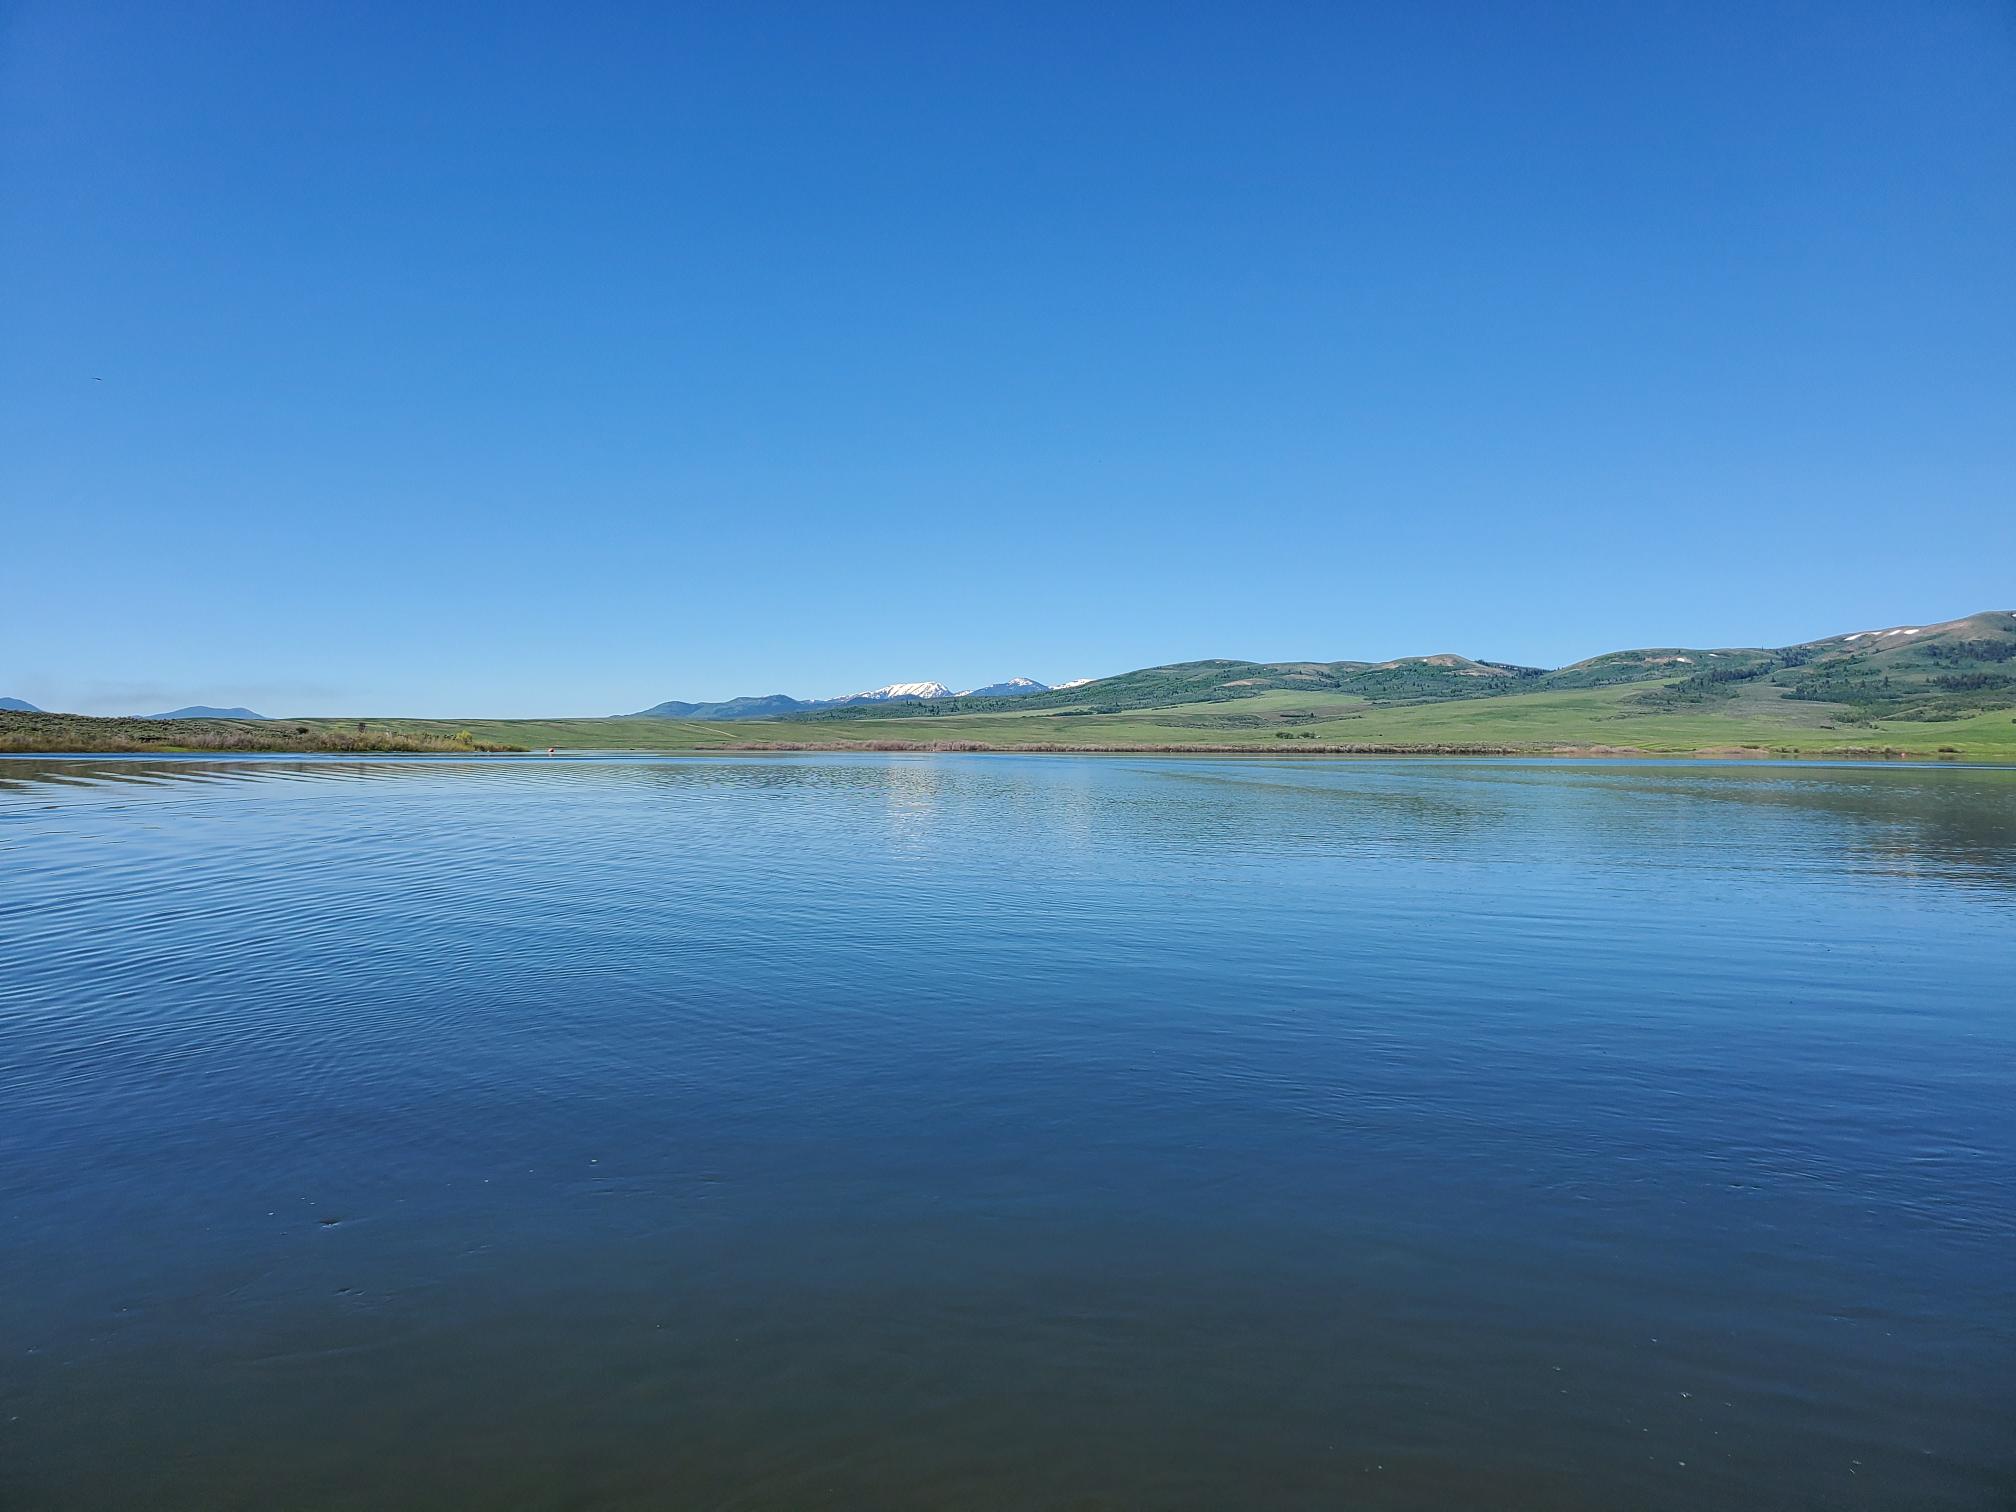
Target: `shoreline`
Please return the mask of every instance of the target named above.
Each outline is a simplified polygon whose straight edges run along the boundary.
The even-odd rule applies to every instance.
[[[854,754],[1238,757],[1269,759],[1313,757],[1443,759],[1503,758],[1574,761],[1826,762],[2005,767],[2012,763],[1958,751],[1930,752],[1891,747],[1839,747],[1813,750],[1730,747],[1664,750],[1608,745],[1521,746],[1482,744],[1313,744],[1277,749],[1255,745],[1053,744],[1005,745],[958,741],[932,742],[883,741],[851,743],[754,742],[687,747],[555,747],[555,758],[577,755],[665,758],[779,754]],[[395,743],[336,746],[126,744],[93,748],[0,746],[0,760],[37,758],[87,760],[96,757],[360,757],[387,756],[506,759],[525,757],[546,759],[546,750],[482,745]]]
[[[1264,747],[1257,744],[1125,744],[1069,745],[1057,743],[1001,744],[964,741],[879,741],[842,743],[756,742],[715,745],[654,754],[763,753],[873,753],[1119,755],[1306,756],[1502,757],[1576,759],[1822,760],[1901,761],[1949,764],[1971,760],[1962,751],[1931,752],[1898,747],[1846,746],[1804,751],[1793,747],[1721,746],[1670,751],[1608,744],[1378,743],[1312,743]],[[650,748],[624,748],[646,753]]]
[[[2009,762],[2012,754],[2001,739],[1977,740],[1940,728],[1855,731],[1877,739],[1820,744],[1812,731],[1747,730],[1736,740],[1719,730],[1697,728],[1618,730],[1625,739],[1607,739],[1585,727],[1566,739],[1541,730],[1435,730],[1446,739],[1364,738],[1252,732],[1196,731],[1197,739],[1158,740],[1159,730],[1030,729],[1028,739],[991,740],[997,730],[874,732],[853,721],[841,732],[809,721],[802,731],[773,724],[745,730],[725,723],[577,720],[175,720],[0,712],[0,754],[45,756],[356,755],[510,756],[592,752],[662,755],[821,753],[999,754],[1112,756],[1478,758],[1760,761],[1793,760],[1938,763]]]

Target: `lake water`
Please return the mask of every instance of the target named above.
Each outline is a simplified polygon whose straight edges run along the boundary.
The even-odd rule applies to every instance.
[[[2016,1497],[2016,771],[1747,765],[797,756],[698,760],[0,760],[0,1504],[8,1508],[2008,1508]]]

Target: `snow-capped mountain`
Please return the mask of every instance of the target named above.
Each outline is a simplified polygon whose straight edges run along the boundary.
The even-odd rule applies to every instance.
[[[938,682],[907,682],[893,684],[818,702],[825,706],[833,706],[869,702],[880,702],[903,699],[934,699],[952,696],[952,690]]]
[[[1036,680],[1018,676],[999,683],[961,691],[956,697],[1014,697],[1050,691],[1048,686]]]
[[[947,685],[933,681],[901,682],[830,698],[803,700],[780,694],[700,703],[672,700],[642,711],[640,716],[709,720],[774,718],[858,705],[905,701],[928,701],[959,697],[1007,698],[1047,692],[1053,689],[1035,679],[1017,677],[955,694]],[[1059,686],[1074,687],[1091,679],[1082,679]]]
[[[1097,679],[1086,677],[1082,677],[1063,682],[1053,686],[1049,691],[1063,691],[1089,684]]]

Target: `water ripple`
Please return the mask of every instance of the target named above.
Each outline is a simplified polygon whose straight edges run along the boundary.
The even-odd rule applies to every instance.
[[[1813,766],[786,756],[649,760],[0,760],[0,1349],[0,1501],[31,1507],[1044,1505],[1991,1506],[2006,1487],[2015,1229],[2016,772]]]

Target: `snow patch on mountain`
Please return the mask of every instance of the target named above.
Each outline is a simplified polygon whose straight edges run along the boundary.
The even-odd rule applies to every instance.
[[[849,694],[827,701],[837,704],[905,699],[932,699],[952,696],[951,689],[938,682],[895,683],[878,688]]]
[[[1022,696],[1049,691],[1048,686],[1036,680],[1019,676],[997,683],[963,690],[955,696],[962,697],[1007,697]]]

